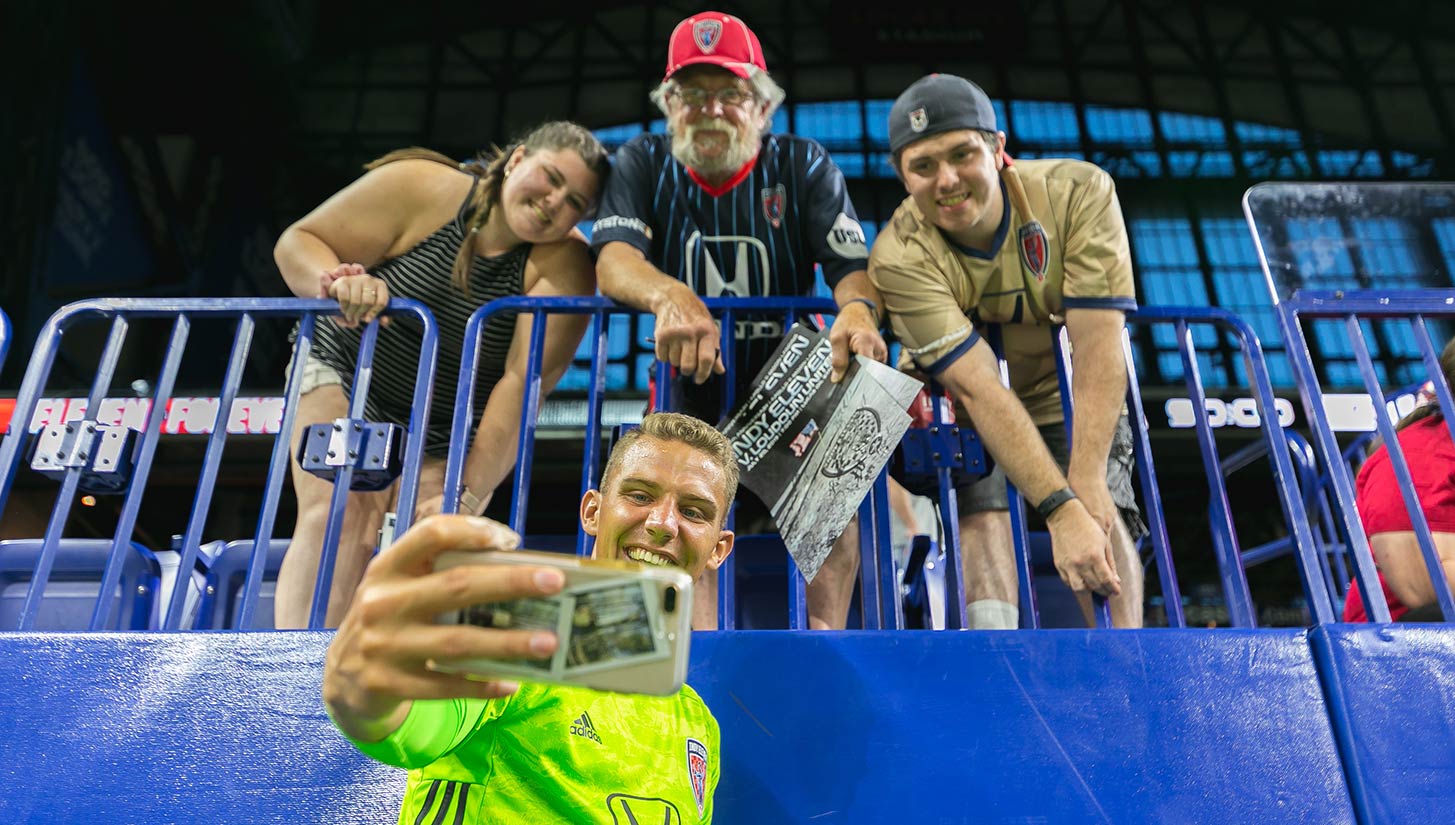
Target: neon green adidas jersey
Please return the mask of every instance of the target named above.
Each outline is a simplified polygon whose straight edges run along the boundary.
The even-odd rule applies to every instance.
[[[380,743],[354,743],[366,756],[410,770],[399,823],[648,823],[670,825],[711,822],[713,810],[712,798],[719,778],[719,728],[697,693],[687,686],[670,698],[630,695],[559,686],[523,684],[517,694],[498,700],[416,701],[401,728]]]

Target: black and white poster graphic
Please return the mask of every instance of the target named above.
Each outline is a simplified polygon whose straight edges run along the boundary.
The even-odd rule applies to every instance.
[[[734,446],[741,472],[741,483],[768,503],[786,546],[807,581],[813,580],[839,535],[843,532],[910,424],[907,408],[922,386],[920,381],[867,358],[856,357],[839,383],[831,383],[831,351],[827,329],[817,332],[799,323],[790,330],[722,431]]]

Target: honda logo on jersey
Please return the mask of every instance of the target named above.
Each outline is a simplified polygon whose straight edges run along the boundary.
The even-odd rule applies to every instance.
[[[688,284],[696,292],[707,297],[718,297],[726,295],[737,297],[750,297],[767,293],[762,280],[771,269],[768,248],[756,237],[735,235],[705,236],[694,230],[684,245],[685,277]],[[724,277],[723,268],[730,268],[732,273],[731,281]],[[756,272],[754,265],[755,257],[757,261]]]
[[[640,797],[621,794],[611,794],[606,801],[614,825],[682,825],[683,821],[680,813],[674,804],[665,799]]]

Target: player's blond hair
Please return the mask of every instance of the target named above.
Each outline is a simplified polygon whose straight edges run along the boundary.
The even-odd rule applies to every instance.
[[[682,443],[707,455],[721,468],[723,476],[724,510],[719,515],[719,522],[726,518],[728,505],[732,504],[739,482],[739,469],[732,446],[725,436],[710,424],[694,417],[677,413],[660,412],[646,415],[641,424],[623,434],[613,449],[604,468],[600,487],[605,492],[620,469],[622,457],[632,445],[643,438],[650,438],[665,442]]]

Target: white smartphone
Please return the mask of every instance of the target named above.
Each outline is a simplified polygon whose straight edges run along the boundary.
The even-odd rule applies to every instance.
[[[435,570],[466,564],[549,566],[561,569],[565,575],[564,589],[554,596],[474,605],[436,617],[441,624],[469,624],[487,628],[553,631],[558,639],[557,651],[550,659],[526,660],[471,659],[429,663],[432,669],[491,677],[568,684],[603,690],[666,696],[676,693],[685,682],[691,633],[692,579],[682,570],[528,550],[524,551],[460,551],[441,554],[435,562]]]

